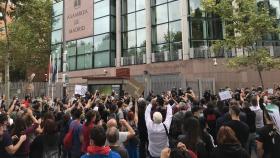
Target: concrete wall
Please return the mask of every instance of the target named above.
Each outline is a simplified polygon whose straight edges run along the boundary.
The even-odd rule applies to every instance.
[[[191,82],[196,81],[199,79],[214,79],[215,81],[216,90],[223,87],[228,86],[233,87],[231,88],[243,87],[259,86],[260,84],[259,78],[257,72],[249,68],[243,71],[230,69],[226,65],[226,59],[217,59],[217,66],[214,66],[213,59],[202,59],[200,60],[194,60],[178,61],[157,63],[140,65],[127,66],[127,68],[130,68],[130,72],[131,76],[139,76],[144,75],[144,71],[148,71],[149,74],[153,75],[176,74],[180,74],[186,81]],[[86,76],[115,76],[115,68],[103,68],[99,69],[92,69],[88,70],[78,71],[69,72],[70,83],[84,83],[88,81],[82,80],[81,77]],[[280,83],[280,70],[271,70],[271,71],[263,73],[263,80],[264,78],[265,87],[271,88],[275,85]]]

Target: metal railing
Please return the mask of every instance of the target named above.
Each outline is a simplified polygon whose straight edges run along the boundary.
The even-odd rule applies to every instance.
[[[145,64],[146,62],[146,54],[142,54],[144,55],[133,56],[125,57],[121,57],[121,66],[133,65],[140,64]]]
[[[163,52],[152,53],[152,62],[160,62],[173,61],[182,60],[182,51],[180,48],[179,50],[172,52],[167,51]]]

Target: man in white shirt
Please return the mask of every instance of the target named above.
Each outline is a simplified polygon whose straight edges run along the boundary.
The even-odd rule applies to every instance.
[[[169,147],[168,138],[164,126],[164,124],[169,132],[169,130],[172,118],[172,109],[170,105],[168,103],[167,108],[166,118],[164,122],[162,124],[162,117],[161,113],[157,112],[156,111],[153,115],[153,121],[151,118],[151,110],[152,106],[153,105],[149,104],[146,109],[145,114],[145,119],[148,132],[149,145],[148,148],[150,155],[151,158],[159,158],[161,154],[161,152],[164,148]]]

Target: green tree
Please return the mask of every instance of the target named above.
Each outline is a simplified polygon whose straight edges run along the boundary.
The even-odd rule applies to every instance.
[[[9,95],[10,67],[11,69],[11,74],[15,74],[15,76],[19,76],[16,74],[21,74],[26,73],[27,69],[35,66],[39,68],[47,65],[50,48],[51,22],[51,0],[0,0],[0,10],[3,16],[0,18],[4,21],[5,37],[0,40],[0,53],[1,59],[5,65],[5,93],[9,99]],[[11,23],[7,23],[9,18],[11,18]]]
[[[220,1],[214,0],[203,0],[202,3],[206,13],[213,13],[219,16],[225,24],[225,32],[224,39],[216,42],[213,50],[223,48],[227,50],[237,49],[237,51],[243,51],[249,54],[246,56],[238,56],[234,58],[228,60],[228,66],[234,68],[247,68],[249,67],[257,71],[261,82],[262,86],[264,86],[263,81],[262,72],[266,70],[270,70],[279,67],[280,64],[279,59],[275,59],[271,57],[269,51],[265,47],[257,45],[268,35],[274,35],[279,33],[278,25],[275,16],[271,16],[270,11],[270,7],[266,3],[260,2],[258,4],[256,0],[224,0]]]

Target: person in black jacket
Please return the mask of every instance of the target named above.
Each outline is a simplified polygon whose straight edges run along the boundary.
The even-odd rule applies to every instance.
[[[250,158],[250,155],[245,151],[247,150],[243,149],[240,143],[237,138],[236,139],[235,133],[230,127],[226,126],[222,126],[219,131],[217,135],[217,137],[218,147],[214,149],[214,150],[211,154],[210,158]]]
[[[148,140],[148,136],[146,124],[144,115],[145,115],[146,106],[146,102],[143,98],[141,101],[141,98],[138,102],[138,119],[139,117],[138,123],[138,127],[140,143],[139,148],[139,157],[142,158],[146,158],[147,152]]]
[[[50,119],[46,119],[43,128],[43,134],[41,135],[39,135],[35,138],[30,147],[30,158],[42,158],[46,157],[53,158],[59,158],[59,135],[57,129],[57,125],[55,121],[55,120]]]

